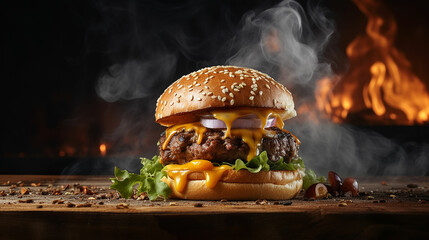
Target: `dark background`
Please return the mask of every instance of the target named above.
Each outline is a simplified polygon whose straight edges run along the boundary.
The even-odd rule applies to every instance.
[[[208,65],[221,64],[235,52],[225,47],[240,28],[243,15],[250,10],[260,11],[275,5],[278,1],[184,1],[179,4],[175,1],[59,1],[37,1],[8,3],[2,7],[3,37],[3,69],[0,99],[2,114],[0,149],[1,173],[62,173],[63,169],[83,160],[89,163],[100,157],[98,147],[101,142],[108,143],[108,156],[117,157],[151,156],[156,153],[156,140],[163,128],[155,124],[146,124],[124,129],[121,136],[112,137],[112,133],[118,133],[118,127],[124,117],[138,122],[140,118],[152,120],[155,100],[167,86],[180,76]],[[113,103],[106,102],[97,96],[95,89],[98,79],[111,65],[133,59],[143,59],[160,50],[173,53],[177,56],[177,65],[167,77],[149,89],[150,94],[144,98],[132,100],[123,100]],[[405,54],[412,64],[414,72],[427,84],[429,77],[428,63],[429,19],[425,1],[384,1],[393,13],[398,25],[396,47]],[[336,31],[324,55],[332,64],[334,70],[339,73],[347,70],[345,51],[347,45],[357,34],[365,32],[366,19],[351,1],[336,0],[332,1],[298,1],[304,6],[318,4],[326,8],[336,25]],[[102,163],[100,169],[80,171],[76,173],[106,173]],[[144,137],[132,134],[146,128]]]

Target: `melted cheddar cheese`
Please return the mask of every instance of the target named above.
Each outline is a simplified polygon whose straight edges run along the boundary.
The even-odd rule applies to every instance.
[[[201,144],[203,137],[204,133],[207,129],[199,123],[197,122],[193,122],[195,123],[191,123],[176,125],[173,126],[168,128],[165,133],[166,135],[166,139],[162,146],[163,151],[164,150],[168,144],[174,134],[183,130],[188,131],[194,130],[198,137],[197,144]]]
[[[182,165],[167,165],[166,168],[167,173],[170,178],[174,179],[175,189],[179,192],[183,192],[187,184],[187,178],[190,173],[195,172],[201,172],[205,175],[206,186],[210,188],[214,188],[219,180],[222,176],[225,171],[233,168],[229,166],[224,165],[217,167],[213,166],[211,162],[207,160],[194,160]]]
[[[284,124],[278,114],[274,111],[270,109],[259,110],[257,111],[249,109],[250,110],[243,109],[243,110],[227,112],[214,112],[212,113],[215,118],[224,122],[227,127],[224,139],[227,137],[231,137],[232,135],[241,137],[244,142],[249,146],[249,152],[247,156],[247,161],[249,161],[254,157],[258,155],[258,147],[260,146],[262,138],[266,132],[264,128],[269,117],[271,116],[276,117],[276,127],[283,128]],[[254,129],[231,129],[232,124],[235,120],[239,118],[250,114],[254,114],[261,120],[261,124],[260,128]]]
[[[268,109],[258,109],[258,112],[253,109],[242,109],[225,112],[218,111],[212,112],[213,117],[224,122],[226,126],[223,138],[235,136],[241,137],[244,142],[249,146],[249,152],[247,156],[247,161],[258,155],[258,150],[263,137],[268,132],[264,128],[269,117],[276,117],[276,122],[275,126],[289,133],[289,132],[283,129],[284,124],[281,118],[274,110]],[[225,171],[232,168],[230,166],[224,165],[216,167],[208,160],[192,160],[192,161],[182,165],[167,165],[166,168],[167,173],[170,178],[174,179],[175,189],[179,192],[183,192],[187,184],[187,178],[190,173],[195,172],[202,172],[205,177],[207,187],[214,188]],[[197,143],[201,144],[204,134],[208,129],[198,122],[184,124],[171,126],[166,131],[166,140],[162,145],[162,149],[165,149],[174,134],[183,130],[188,131],[194,130],[198,138]],[[251,114],[255,115],[261,120],[261,124],[260,128],[252,129],[232,129],[231,127],[233,122],[237,119]],[[300,144],[299,139],[292,135],[297,143]]]
[[[241,110],[227,111],[212,111],[213,117],[224,122],[226,126],[226,130],[223,138],[234,136],[241,137],[245,143],[249,146],[249,152],[247,158],[248,161],[258,155],[258,147],[260,146],[262,138],[266,133],[264,127],[269,117],[276,117],[276,126],[281,129],[283,129],[284,123],[278,114],[273,109],[260,109],[256,111],[253,109],[239,109]],[[208,129],[198,122],[193,123],[182,124],[169,127],[166,131],[166,140],[162,145],[162,149],[165,149],[174,134],[183,130],[188,131],[194,130],[198,137],[197,144],[201,144],[205,132]],[[261,124],[260,128],[254,129],[232,129],[231,126],[234,121],[239,118],[251,114],[256,115],[261,120]],[[299,144],[299,140],[294,136],[298,144]]]

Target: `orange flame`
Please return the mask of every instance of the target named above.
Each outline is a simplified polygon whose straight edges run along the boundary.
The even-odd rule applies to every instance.
[[[366,29],[366,35],[356,37],[348,46],[346,52],[350,61],[350,70],[342,79],[338,77],[334,79],[325,78],[318,82],[316,92],[317,108],[329,115],[336,122],[342,122],[352,119],[357,119],[372,123],[407,124],[405,125],[429,123],[429,95],[426,87],[420,79],[412,73],[410,64],[406,57],[393,46],[394,37],[397,29],[395,21],[389,11],[378,1],[368,0],[353,0],[359,9],[367,16],[368,22]]]
[[[107,149],[106,144],[100,144],[99,148],[101,156],[105,156],[106,154]]]

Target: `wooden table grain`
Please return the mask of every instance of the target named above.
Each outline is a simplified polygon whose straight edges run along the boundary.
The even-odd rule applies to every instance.
[[[270,238],[274,239],[297,238],[314,238],[321,239],[330,237],[350,239],[405,239],[427,237],[429,232],[429,191],[429,177],[364,177],[358,178],[362,195],[358,197],[347,196],[313,201],[304,201],[301,195],[290,201],[203,201],[188,201],[171,199],[167,200],[152,201],[141,199],[130,199],[116,198],[117,193],[109,188],[109,176],[59,176],[37,175],[0,175],[0,239],[78,239],[127,238],[192,239],[196,238],[213,239]],[[346,206],[339,205],[346,202]],[[83,192],[86,187],[89,191]]]

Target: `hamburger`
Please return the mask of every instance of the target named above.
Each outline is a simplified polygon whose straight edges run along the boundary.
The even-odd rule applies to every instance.
[[[158,99],[155,115],[156,122],[167,128],[158,141],[159,155],[150,160],[142,158],[143,168],[139,176],[116,168],[112,188],[118,190],[124,196],[130,196],[132,187],[138,184],[138,192],[146,192],[151,199],[160,196],[183,199],[204,200],[254,200],[258,199],[281,200],[294,198],[302,188],[305,168],[298,154],[300,143],[299,139],[283,128],[285,120],[296,116],[292,95],[287,88],[269,76],[254,69],[232,66],[215,66],[198,70],[182,77],[169,86]]]

